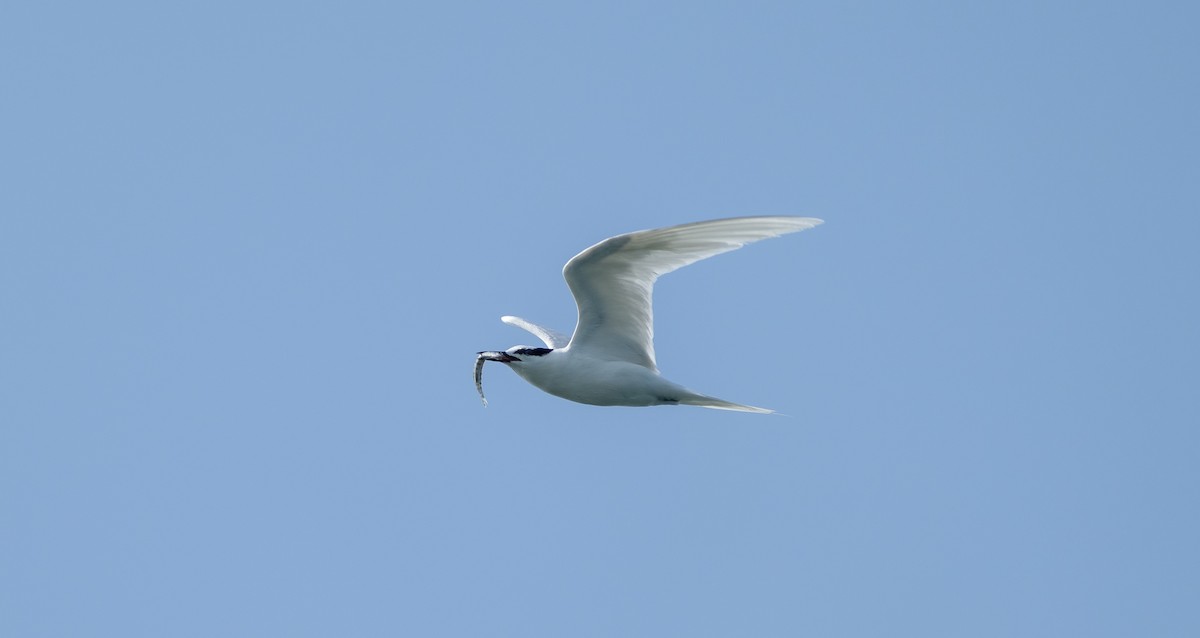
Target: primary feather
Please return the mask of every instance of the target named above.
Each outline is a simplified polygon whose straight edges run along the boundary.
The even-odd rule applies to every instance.
[[[772,217],[747,217],[698,222],[659,229],[639,231],[616,236],[600,242],[579,253],[566,264],[563,273],[578,306],[578,322],[568,347],[596,358],[623,360],[657,371],[653,341],[652,290],[657,277],[700,260],[739,248],[753,242],[811,228],[823,222],[814,218],[776,216]]]
[[[549,348],[562,348],[568,345],[570,338],[563,334],[551,329],[533,323],[527,320],[513,316],[502,316],[500,321],[521,328],[535,335]]]

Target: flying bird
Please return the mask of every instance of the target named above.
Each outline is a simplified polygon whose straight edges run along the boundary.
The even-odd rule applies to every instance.
[[[501,321],[523,329],[538,337],[546,347],[515,346],[503,351],[479,351],[473,376],[482,401],[487,406],[482,387],[482,368],[485,361],[502,362],[534,386],[550,394],[579,403],[607,406],[691,405],[717,409],[770,414],[773,410],[730,402],[687,389],[660,376],[653,348],[652,291],[658,277],[700,260],[737,249],[749,243],[809,229],[822,223],[821,219],[789,216],[761,216],[712,220],[617,235],[593,245],[570,259],[562,271],[579,310],[576,328],[571,337],[515,316],[502,316]]]

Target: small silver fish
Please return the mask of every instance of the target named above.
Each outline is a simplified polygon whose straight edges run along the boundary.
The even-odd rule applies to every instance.
[[[484,407],[488,405],[482,386],[482,371],[484,363],[487,360],[481,352],[477,357],[474,370],[474,378],[477,389]]]

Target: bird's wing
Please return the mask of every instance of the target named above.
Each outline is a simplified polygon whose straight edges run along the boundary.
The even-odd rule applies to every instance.
[[[577,303],[579,320],[569,345],[570,349],[598,358],[632,362],[656,371],[653,346],[652,295],[653,284],[659,276],[708,257],[734,250],[752,242],[808,229],[823,222],[817,218],[773,216],[722,219],[623,234],[601,241],[573,257],[564,268],[563,274]]]
[[[538,325],[519,317],[511,316],[501,316],[501,322],[521,328],[537,336],[548,347],[554,349],[565,347],[570,341],[569,337],[554,330]]]

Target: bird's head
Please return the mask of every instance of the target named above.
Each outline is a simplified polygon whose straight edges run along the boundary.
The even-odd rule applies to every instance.
[[[543,357],[554,350],[549,348],[522,346],[515,346],[503,351],[482,351],[477,353],[477,357],[474,376],[477,388],[484,405],[487,405],[482,386],[482,369],[484,361],[494,361],[508,364],[523,377],[526,373],[521,369],[532,363],[543,361]]]
[[[494,361],[505,363],[520,363],[535,360],[548,354],[553,350],[549,348],[524,346],[514,346],[504,351],[483,351],[478,353],[479,357],[485,360]]]

